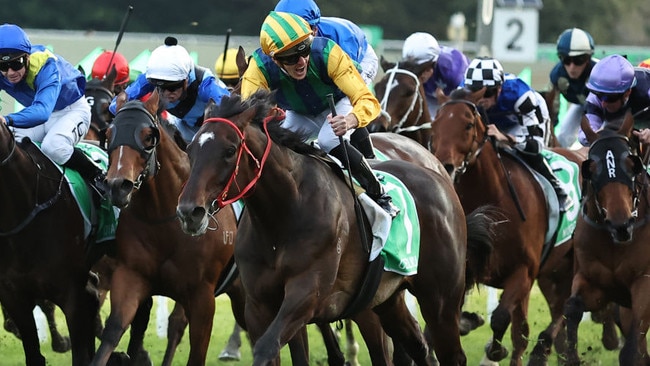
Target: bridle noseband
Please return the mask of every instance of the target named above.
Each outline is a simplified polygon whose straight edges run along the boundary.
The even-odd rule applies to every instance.
[[[462,175],[466,172],[471,162],[479,156],[484,146],[488,139],[487,128],[484,124],[480,116],[480,114],[476,105],[470,101],[463,99],[452,99],[440,105],[439,111],[448,105],[457,104],[461,103],[467,105],[472,111],[474,118],[473,122],[470,124],[474,131],[472,142],[472,145],[476,144],[477,148],[473,150],[471,149],[467,152],[460,166],[456,171],[456,181],[458,181]],[[478,141],[478,128],[477,124],[481,124],[485,129],[482,140]]]
[[[420,82],[418,76],[409,70],[399,68],[399,62],[393,68],[388,70],[385,72],[388,77],[384,94],[380,103],[381,109],[381,113],[391,124],[392,118],[386,111],[391,90],[391,86],[395,80],[396,74],[403,74],[409,76],[415,80],[415,93],[408,109],[398,123],[392,128],[392,132],[396,133],[417,131],[421,129],[431,129],[431,122],[424,123],[420,125],[409,126],[404,128],[402,128],[408,117],[415,109],[416,102],[419,102],[419,112],[415,120],[416,122],[422,117],[423,113],[424,101],[419,92],[420,86]]]

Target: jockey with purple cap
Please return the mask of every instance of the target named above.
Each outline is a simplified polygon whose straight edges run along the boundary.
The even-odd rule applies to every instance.
[[[610,128],[616,130],[620,127],[625,115],[629,110],[633,115],[635,129],[641,129],[633,132],[642,143],[650,143],[650,93],[650,69],[634,67],[624,56],[614,54],[601,59],[594,67],[587,83],[590,93],[587,97],[586,110],[585,114],[593,130],[597,131],[603,128]],[[579,141],[584,145],[588,145],[584,132],[580,131]]]
[[[438,103],[436,94],[438,89],[444,94],[448,95],[460,85],[462,84],[469,61],[467,57],[461,52],[455,48],[444,46],[440,46],[435,38],[431,34],[423,32],[416,32],[407,37],[403,44],[402,57],[405,60],[414,62],[419,65],[430,63],[430,68],[425,69],[420,76],[420,81],[423,85],[427,100],[428,107],[432,118],[435,116],[438,108]]]

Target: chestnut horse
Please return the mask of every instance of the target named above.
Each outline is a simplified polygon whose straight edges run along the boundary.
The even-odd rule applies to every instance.
[[[572,272],[572,242],[570,238],[571,224],[567,227],[562,243],[548,236],[550,211],[547,207],[546,195],[529,170],[516,159],[497,148],[487,135],[487,128],[473,102],[467,99],[473,97],[459,91],[458,99],[452,99],[440,106],[437,116],[432,125],[432,150],[445,166],[455,182],[455,187],[465,210],[470,211],[482,205],[495,204],[503,214],[503,220],[496,228],[496,237],[490,263],[489,274],[481,282],[490,286],[503,289],[499,304],[492,314],[491,323],[493,338],[486,348],[486,357],[492,361],[499,361],[505,358],[509,352],[502,346],[502,340],[507,329],[510,324],[513,347],[511,365],[521,365],[529,336],[527,314],[531,288],[536,280],[550,307],[552,322],[540,336],[540,343],[531,356],[531,362],[544,362],[559,331],[558,323],[562,320],[564,302],[569,295],[571,278],[565,274]],[[561,153],[568,158],[565,165],[578,164],[584,159],[578,153],[563,149]],[[576,205],[565,214],[575,219],[578,210]],[[551,248],[544,245],[552,239]],[[574,193],[574,202],[578,201],[578,195]]]
[[[84,218],[66,180],[60,170],[27,137],[20,143],[16,142],[11,129],[4,124],[0,124],[0,171],[4,178],[0,184],[0,194],[3,204],[3,217],[0,229],[0,301],[16,325],[22,339],[26,365],[45,365],[46,361],[42,355],[32,310],[39,301],[46,299],[60,307],[65,315],[70,336],[73,365],[87,365],[94,353],[94,318],[99,310],[96,290],[91,286],[87,287],[91,262],[87,255],[88,245],[84,227]]]
[[[581,213],[574,234],[574,241],[576,264],[570,298],[567,302],[565,312],[570,353],[567,360],[569,365],[581,365],[576,348],[579,322],[584,311],[592,311],[600,309],[612,301],[621,306],[622,329],[626,342],[619,354],[620,365],[649,365],[650,361],[647,350],[647,334],[650,321],[650,289],[647,279],[650,268],[650,257],[647,250],[647,244],[650,240],[650,227],[647,222],[650,217],[650,194],[648,190],[648,176],[644,164],[630,145],[629,140],[634,121],[629,112],[617,131],[606,129],[595,133],[584,116],[581,126],[590,144],[588,158],[583,164],[582,170],[584,187]]]
[[[155,91],[146,102],[132,101],[119,108],[113,123],[106,132],[110,164],[106,180],[110,188],[109,196],[114,205],[122,208],[116,234],[117,262],[111,285],[111,309],[93,365],[105,365],[122,335],[133,319],[139,306],[149,301],[152,295],[168,296],[183,306],[189,321],[191,346],[188,365],[201,365],[205,363],[214,312],[214,295],[228,274],[233,254],[233,246],[237,223],[233,210],[229,207],[210,219],[214,229],[200,237],[192,237],[183,233],[178,224],[175,213],[176,200],[183,182],[189,174],[189,159],[158,119],[159,96]],[[149,308],[137,311],[145,312],[148,319]],[[232,308],[242,308],[242,304]]]
[[[309,322],[332,322],[342,317],[359,291],[369,264],[367,251],[359,242],[360,234],[370,235],[363,222],[358,222],[350,189],[323,160],[323,152],[303,142],[302,137],[283,129],[277,120],[266,117],[272,104],[267,93],[260,91],[243,103],[237,95],[222,99],[218,118],[210,114],[188,148],[192,166],[190,177],[179,198],[177,211],[185,230],[196,235],[204,234],[211,212],[232,199],[242,198],[246,206],[239,228],[235,251],[242,282],[246,291],[246,322],[253,345],[254,365],[264,365],[278,362],[280,349]],[[426,322],[434,329],[433,345],[441,365],[464,365],[465,359],[460,342],[458,324],[465,286],[465,261],[467,226],[462,208],[447,177],[402,161],[392,160],[375,166],[403,180],[416,201],[419,220],[423,223],[420,245],[418,274],[407,277],[391,272],[383,272],[376,293],[369,303],[361,302],[350,317],[358,323],[374,364],[386,363],[388,356],[381,330],[363,321],[378,315],[387,334],[399,340],[417,364],[429,364],[427,347],[416,321],[405,306],[403,292],[406,288],[417,296]]]

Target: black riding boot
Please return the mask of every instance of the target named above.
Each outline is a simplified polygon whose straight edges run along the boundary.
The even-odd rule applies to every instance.
[[[106,178],[104,172],[79,148],[75,148],[69,160],[63,165],[78,172],[90,186],[99,200],[103,199],[108,190],[105,181]]]
[[[394,218],[401,210],[392,203],[392,199],[389,195],[385,193],[382,186],[363,155],[356,149],[346,141],[344,141],[348,154],[350,166],[348,168],[353,176],[366,191],[369,196],[374,201]],[[330,151],[330,154],[340,160],[344,165],[347,164],[343,145],[340,145]]]
[[[370,134],[367,129],[368,128],[362,127],[364,128],[358,128],[351,134],[350,139],[350,143],[360,151],[366,159],[376,159],[373,146],[370,138]]]
[[[550,166],[541,154],[535,154],[535,155],[524,153],[520,154],[529,165],[533,169],[538,172],[550,182],[558,198],[559,210],[565,213],[573,203],[571,198],[562,187],[559,181],[553,172]]]

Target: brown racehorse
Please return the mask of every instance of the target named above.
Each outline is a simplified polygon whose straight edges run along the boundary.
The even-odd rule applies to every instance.
[[[220,119],[211,114],[187,149],[193,166],[190,177],[179,198],[178,212],[185,230],[198,235],[204,232],[214,201],[221,203],[240,196],[247,205],[239,229],[235,250],[241,278],[247,294],[246,322],[254,347],[254,365],[276,364],[280,348],[309,322],[330,322],[341,318],[359,290],[368,264],[368,254],[359,242],[361,231],[369,234],[357,220],[350,190],[328,165],[315,157],[323,153],[304,143],[301,137],[281,128],[277,120],[266,118],[271,104],[268,93],[259,92],[242,104],[238,96],[225,97],[221,102]],[[418,274],[410,278],[384,271],[375,295],[369,303],[360,305],[351,317],[359,324],[374,364],[388,362],[383,336],[377,333],[377,324],[363,324],[368,314],[378,314],[385,331],[394,339],[398,338],[417,364],[429,364],[427,347],[417,324],[404,305],[403,290],[407,289],[415,294],[422,306],[423,316],[435,331],[433,345],[441,365],[457,365],[466,363],[458,332],[458,322],[465,286],[465,258],[467,230],[463,212],[448,178],[406,162],[393,160],[375,166],[402,179],[416,199],[420,222],[424,222],[419,261]]]
[[[648,354],[646,333],[650,324],[648,274],[650,270],[650,257],[647,250],[647,244],[650,239],[650,227],[648,223],[650,212],[650,194],[648,190],[648,176],[644,164],[629,142],[634,121],[632,115],[628,113],[618,131],[604,129],[596,134],[584,116],[581,126],[590,144],[588,158],[583,164],[582,173],[585,180],[581,215],[574,233],[574,240],[576,264],[570,298],[567,302],[565,311],[570,353],[567,361],[568,365],[581,365],[576,348],[579,322],[584,311],[599,310],[611,301],[621,305],[622,330],[626,341],[619,354],[620,365],[649,365],[650,361]]]
[[[189,160],[157,118],[159,98],[155,91],[147,102],[132,101],[119,108],[111,126],[106,132],[110,163],[107,178],[110,189],[109,196],[114,205],[122,208],[116,234],[117,262],[111,285],[111,309],[93,365],[106,364],[124,332],[136,315],[136,310],[154,294],[168,296],[183,306],[189,320],[191,346],[188,365],[204,365],[212,325],[215,292],[227,274],[232,257],[234,236],[236,232],[236,219],[230,206],[211,219],[215,229],[200,237],[192,237],[182,232],[175,216],[176,198],[183,182],[189,174]]]
[[[542,256],[548,223],[545,194],[531,173],[515,159],[499,152],[487,135],[487,128],[469,95],[463,94],[441,105],[432,126],[432,144],[435,154],[445,166],[455,182],[455,186],[465,210],[472,210],[481,205],[492,204],[498,206],[503,214],[503,221],[497,228],[494,250],[490,259],[490,273],[482,282],[490,286],[503,289],[499,304],[492,314],[491,323],[493,338],[486,348],[486,356],[493,361],[501,361],[508,353],[501,343],[507,329],[510,324],[514,350],[512,354],[511,365],[521,365],[529,334],[527,315],[530,292],[536,278],[549,305],[553,321],[540,337],[540,342],[545,348],[536,350],[542,355],[530,357],[546,357],[558,332],[557,322],[562,320],[563,305],[570,288],[570,277],[565,275],[572,269],[572,243],[570,239],[562,244],[554,247],[542,266]],[[558,151],[578,165],[584,159],[578,153],[567,150]]]
[[[419,79],[420,75],[425,67],[411,62],[390,63],[381,56],[381,64],[385,74],[382,79],[374,85],[374,90],[382,108],[382,114],[367,127],[370,132],[394,132],[411,138],[419,142],[424,146],[430,148],[431,126],[432,117],[429,112],[423,86]]]
[[[0,231],[0,300],[17,327],[22,339],[26,365],[45,365],[45,360],[41,353],[32,310],[39,300],[47,299],[61,308],[66,317],[71,343],[73,365],[87,365],[94,353],[93,333],[94,329],[94,318],[99,310],[96,289],[87,286],[91,262],[87,256],[87,245],[84,233],[84,220],[66,181],[58,168],[32,143],[26,138],[20,143],[15,142],[13,132],[4,124],[0,124],[0,171],[3,177],[0,187],[0,196],[4,206],[2,224]]]

